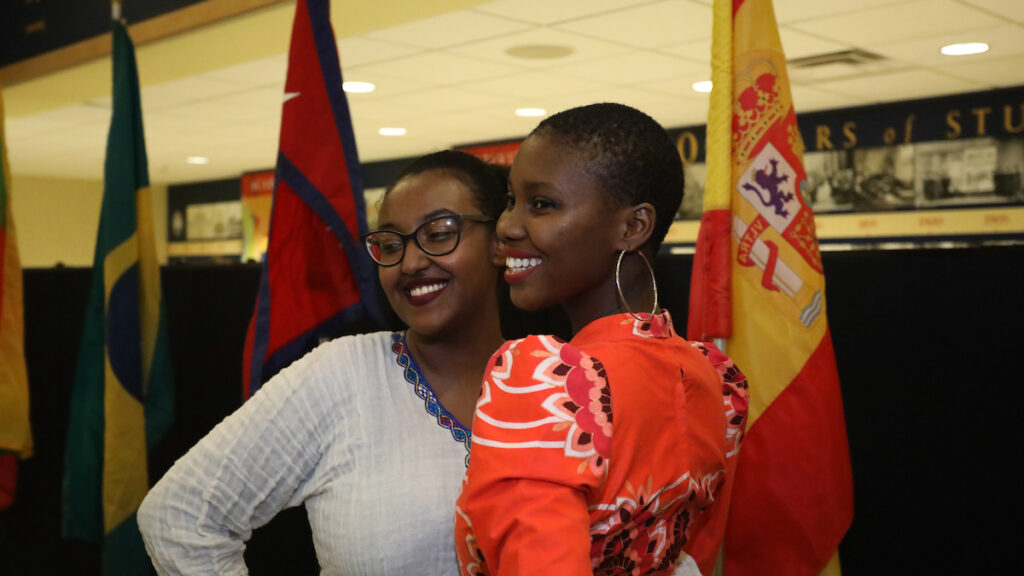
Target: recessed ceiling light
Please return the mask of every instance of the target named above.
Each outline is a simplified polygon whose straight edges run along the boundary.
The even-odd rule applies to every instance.
[[[702,93],[711,93],[713,86],[712,81],[708,80],[695,82],[692,86],[692,89],[697,92]]]
[[[345,81],[343,84],[343,90],[347,93],[367,93],[375,91],[375,85],[369,82],[353,81]]]
[[[207,157],[199,156],[190,156],[186,158],[186,163],[194,165],[205,165],[209,163],[209,159]]]
[[[574,48],[570,46],[558,45],[535,44],[533,45],[524,45],[514,46],[506,49],[505,53],[512,57],[524,59],[554,59],[568,56],[574,52]]]
[[[385,136],[401,136],[406,134],[407,132],[405,128],[395,127],[385,127],[379,129],[378,134]]]
[[[523,117],[536,117],[545,116],[547,113],[545,109],[539,108],[520,108],[515,110],[515,115]]]
[[[939,51],[944,55],[955,56],[970,55],[983,53],[989,50],[989,45],[982,42],[969,42],[967,43],[956,43],[943,46]]]

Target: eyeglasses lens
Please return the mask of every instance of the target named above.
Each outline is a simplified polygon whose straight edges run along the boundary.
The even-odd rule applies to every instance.
[[[455,218],[443,217],[425,223],[416,231],[416,238],[419,245],[426,253],[433,255],[442,255],[451,252],[457,244],[459,239],[459,223]]]

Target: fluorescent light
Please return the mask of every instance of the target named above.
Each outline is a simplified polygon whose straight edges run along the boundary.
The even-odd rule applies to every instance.
[[[515,110],[515,115],[523,117],[538,117],[545,116],[547,113],[545,109],[539,108],[520,108]]]
[[[989,45],[982,42],[969,42],[967,43],[955,43],[944,46],[939,50],[943,55],[956,56],[970,55],[983,53],[989,50]]]
[[[406,134],[407,132],[405,128],[395,127],[385,127],[379,129],[378,134],[385,136],[401,136]]]
[[[692,89],[697,92],[702,93],[710,93],[713,87],[712,82],[709,80],[695,82],[692,86]]]
[[[199,156],[190,156],[186,158],[186,163],[194,165],[205,165],[209,163],[209,159],[207,157]]]
[[[367,93],[375,91],[375,85],[369,82],[353,81],[345,81],[343,84],[343,91],[347,93]]]

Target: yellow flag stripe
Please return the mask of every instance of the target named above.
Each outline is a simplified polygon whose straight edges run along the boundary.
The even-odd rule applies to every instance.
[[[111,531],[137,510],[148,489],[148,483],[144,407],[138,400],[129,394],[115,374],[107,351],[105,355],[105,385],[104,402],[105,420],[103,482],[102,486],[104,527],[105,533]],[[108,254],[104,263],[105,310],[109,310],[109,302],[111,291],[116,281],[138,261],[138,250],[137,237],[132,235]]]
[[[155,246],[156,245],[153,221],[152,198],[151,189],[147,186],[136,191],[137,207],[137,244],[139,248],[139,255],[140,319],[142,344],[142,380],[144,393],[148,390],[149,376],[156,344],[157,333],[159,325],[159,312],[161,297],[160,273]]]
[[[713,86],[710,98],[707,128],[707,141],[706,162],[707,170],[703,206],[704,211],[728,209],[730,205],[731,189],[733,180],[731,168],[732,110],[732,2],[716,2],[714,6],[713,43],[711,57]]]

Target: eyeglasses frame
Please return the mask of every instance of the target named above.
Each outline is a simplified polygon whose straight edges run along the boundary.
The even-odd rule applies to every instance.
[[[425,254],[432,256],[443,256],[454,252],[461,242],[463,221],[485,223],[495,221],[495,218],[480,214],[439,214],[423,222],[410,233],[406,234],[394,230],[382,229],[370,231],[360,236],[360,240],[373,262],[380,267],[392,267],[401,263],[404,258],[409,240],[413,240],[419,249]],[[432,253],[422,246],[418,238],[418,234],[423,227],[441,218],[454,218],[457,223],[457,231],[458,235],[454,246],[449,250],[439,253]],[[374,258],[367,241],[370,236],[382,232],[394,234],[402,239],[402,253],[398,260],[390,264],[383,264]]]

